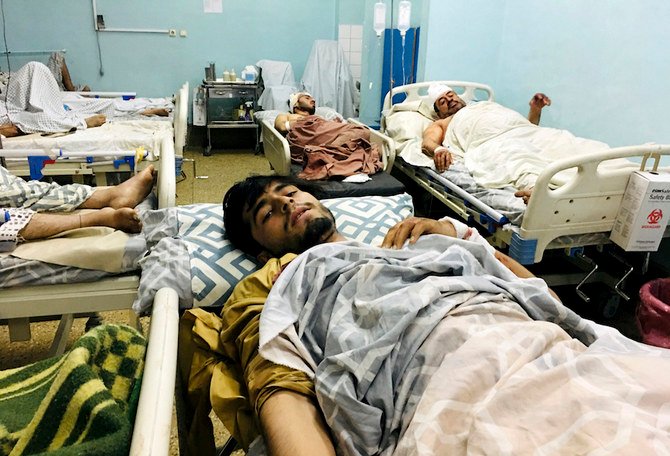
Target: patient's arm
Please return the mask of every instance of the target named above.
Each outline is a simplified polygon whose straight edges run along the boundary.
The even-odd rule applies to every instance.
[[[530,110],[529,108],[528,120],[535,125],[539,125],[541,114],[542,109],[546,106],[551,106],[551,101],[549,97],[542,93],[536,93],[529,102]]]
[[[289,390],[280,390],[269,397],[263,405],[260,411],[260,420],[266,439],[269,452],[274,456],[290,456],[335,455],[335,451],[320,410],[313,400],[304,395]]]
[[[499,261],[519,278],[531,278],[536,276],[522,265],[515,260],[508,256],[496,250],[494,255]],[[560,299],[551,288],[548,288],[549,293],[556,299],[560,302]]]
[[[422,151],[434,160],[435,166],[438,172],[442,172],[448,169],[453,162],[453,157],[446,147],[442,145],[447,128],[451,120],[451,117],[439,120],[430,125],[424,132],[422,146]]]
[[[439,147],[443,147],[442,145],[446,132],[448,126],[451,120],[451,116],[449,118],[437,120],[427,127],[423,134],[422,149],[423,152],[430,157],[434,157],[434,151]]]
[[[285,136],[289,132],[290,126],[286,123],[292,123],[305,117],[299,114],[285,113],[284,114],[280,114],[276,117],[274,127],[275,125],[275,129]]]

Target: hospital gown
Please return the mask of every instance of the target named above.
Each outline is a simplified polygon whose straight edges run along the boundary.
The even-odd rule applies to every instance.
[[[62,94],[51,72],[44,64],[37,62],[29,62],[16,72],[11,74],[7,88],[6,102],[0,104],[0,124],[14,124],[24,133],[44,132],[48,133],[68,131],[74,129],[87,129],[86,118],[96,114],[113,115],[114,111],[114,103],[109,100],[93,99],[84,105],[79,106],[75,109],[68,109],[63,103]]]
[[[18,233],[27,225],[34,213],[54,211],[61,212],[70,212],[78,207],[92,195],[93,190],[90,186],[78,184],[62,185],[32,180],[27,182],[20,178],[13,175],[4,168],[0,166],[0,207],[9,212],[10,221],[0,224],[0,251],[9,251],[14,249],[22,240]]]

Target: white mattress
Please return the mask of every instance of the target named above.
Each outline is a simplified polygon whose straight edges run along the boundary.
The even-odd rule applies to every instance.
[[[87,151],[127,151],[140,147],[144,147],[153,152],[159,152],[161,140],[167,135],[171,138],[173,134],[172,122],[168,121],[135,120],[129,121],[111,121],[99,127],[80,130],[67,134],[58,134],[47,136],[35,134],[3,139],[2,143],[3,149],[61,149],[74,152]]]

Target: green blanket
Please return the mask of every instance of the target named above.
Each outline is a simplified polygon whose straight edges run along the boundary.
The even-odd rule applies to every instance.
[[[80,338],[68,353],[23,367],[0,372],[0,455],[40,454],[47,452],[56,455],[128,455],[146,345],[144,337],[131,327],[117,325],[104,325],[93,329]]]

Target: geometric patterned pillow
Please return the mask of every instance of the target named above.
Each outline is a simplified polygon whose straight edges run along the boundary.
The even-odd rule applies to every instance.
[[[191,283],[194,307],[223,306],[237,283],[260,267],[256,259],[233,247],[226,237],[223,222],[222,204],[196,204],[188,206],[178,206],[177,213],[179,224],[179,235],[186,244],[190,258],[191,274]],[[412,215],[413,209],[411,196],[406,193],[389,197],[373,196],[322,200],[323,204],[332,211],[337,223],[338,230],[347,238],[377,246],[380,245],[386,232],[398,222]]]

